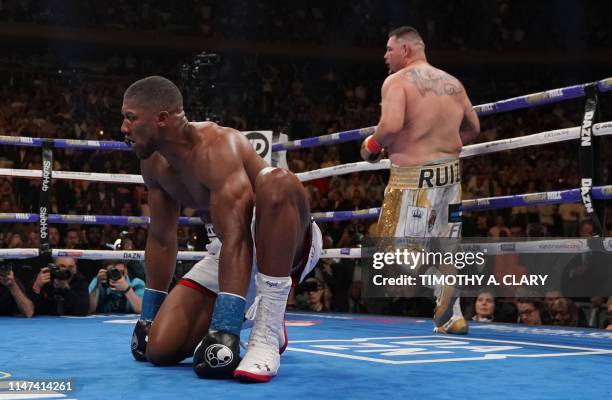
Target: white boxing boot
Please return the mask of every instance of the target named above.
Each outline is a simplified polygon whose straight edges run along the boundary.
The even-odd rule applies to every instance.
[[[276,375],[280,366],[280,355],[287,343],[284,322],[284,313],[292,281],[290,277],[271,277],[257,272],[256,282],[257,292],[256,301],[257,305],[253,325],[247,346],[247,351],[234,373],[234,377],[244,381],[257,382],[266,382]]]

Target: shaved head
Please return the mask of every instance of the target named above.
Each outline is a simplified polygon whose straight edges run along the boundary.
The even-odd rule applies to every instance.
[[[172,81],[160,76],[150,76],[137,81],[130,85],[124,94],[124,99],[134,100],[138,103],[146,106],[154,111],[182,110],[183,106],[183,101],[181,93],[179,89]]]
[[[411,63],[417,61],[421,60],[426,62],[425,49],[425,45],[420,35],[416,29],[408,26],[404,26],[392,30],[389,34],[384,58],[386,63],[389,68],[389,74],[394,73],[404,68]]]
[[[423,40],[421,36],[418,31],[414,28],[409,26],[403,26],[393,30],[388,34],[389,38],[395,37],[399,41],[404,41],[410,43],[413,47],[422,49],[423,50],[425,49],[425,45]]]
[[[160,135],[170,134],[175,135],[188,123],[183,108],[183,100],[179,89],[172,81],[160,76],[150,76],[135,82],[125,91],[121,112],[124,117],[120,131],[125,135],[126,141],[132,148],[139,159],[144,160],[150,157],[157,149]]]

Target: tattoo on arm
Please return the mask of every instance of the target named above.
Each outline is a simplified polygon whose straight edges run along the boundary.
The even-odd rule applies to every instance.
[[[406,75],[414,86],[418,89],[421,95],[425,96],[429,91],[438,96],[450,95],[451,96],[459,94],[462,92],[462,88],[447,74],[431,70],[425,71],[418,69],[411,69],[406,71]]]

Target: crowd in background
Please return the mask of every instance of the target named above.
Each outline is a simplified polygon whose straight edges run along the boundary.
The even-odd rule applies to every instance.
[[[17,22],[44,24],[58,27],[106,29],[145,32],[160,32],[214,38],[281,42],[290,37],[292,42],[337,46],[380,47],[380,38],[393,28],[403,24],[416,25],[426,35],[431,46],[439,49],[460,48],[502,50],[513,49],[570,48],[581,49],[603,48],[611,41],[610,32],[606,28],[606,0],[596,0],[585,3],[568,0],[559,1],[515,2],[508,0],[490,1],[486,0],[449,2],[441,0],[413,0],[398,2],[356,1],[339,7],[335,2],[275,2],[274,7],[266,3],[253,3],[246,0],[234,0],[219,2],[207,0],[192,0],[173,3],[171,12],[166,1],[150,0],[136,3],[125,0],[115,1],[111,5],[93,1],[67,2],[42,2],[30,0],[10,0],[0,3],[0,19]]]
[[[381,47],[395,15],[405,7],[420,15],[439,15],[422,23],[428,46],[433,48],[512,49],[551,48],[560,43],[588,43],[588,48],[598,48],[610,38],[601,26],[605,14],[596,12],[601,2],[587,11],[593,23],[588,26],[555,27],[532,22],[531,16],[552,11],[544,3],[533,3],[519,9],[511,1],[481,2],[482,25],[466,27],[475,16],[466,17],[463,2],[413,1],[393,11],[380,2],[360,1],[348,6],[339,21],[330,22],[327,2],[306,6],[292,4],[265,8],[240,0],[222,6],[211,2],[182,2],[174,14],[166,14],[156,0],[136,6],[126,0],[112,5],[84,2],[48,9],[34,1],[5,1],[0,6],[0,17],[4,20],[75,27],[95,27],[121,30],[162,31],[234,39],[249,33],[249,40],[281,40],[292,27],[307,24],[309,28],[291,39],[305,43]],[[383,66],[342,62],[227,56],[218,67],[218,87],[206,101],[218,113],[221,124],[241,130],[268,129],[289,134],[290,140],[375,125],[379,116],[380,87],[385,73]],[[95,140],[123,140],[119,131],[122,94],[131,81],[154,72],[178,80],[177,59],[118,53],[86,62],[73,62],[52,52],[42,52],[6,54],[0,57],[0,135]],[[463,199],[577,188],[581,182],[576,146],[569,142],[464,159],[462,163]],[[313,310],[422,316],[430,316],[434,306],[429,292],[415,298],[363,299],[360,267],[350,260],[322,259],[314,275],[298,289],[288,306]],[[536,293],[511,301],[485,292],[463,302],[466,315],[477,320],[532,323],[526,314],[538,312],[540,323],[604,328],[609,323],[604,312],[612,307],[605,297],[570,299],[558,293]],[[537,230],[539,236],[589,236],[584,206],[573,204],[519,207],[485,212],[463,213],[463,236],[524,237]],[[51,214],[149,216],[145,185],[56,180],[52,181]],[[388,176],[385,171],[353,173],[305,183],[313,212],[355,210],[379,207]],[[481,142],[580,125],[583,103],[577,100],[482,118]],[[581,82],[561,70],[514,73],[503,76],[460,70],[452,72],[461,79],[475,104]],[[50,242],[53,248],[109,249],[125,229],[134,249],[145,249],[147,227],[99,225],[51,225]],[[53,170],[139,174],[139,163],[131,152],[110,152],[55,149]],[[288,166],[297,173],[359,160],[359,142],[287,152]],[[40,187],[39,180],[0,177],[0,213],[36,212]],[[325,247],[356,247],[372,232],[374,220],[322,223]],[[34,224],[1,223],[0,248],[38,248],[38,233]],[[41,169],[41,149],[1,145],[0,168]],[[25,294],[32,298],[32,288],[46,265],[18,261],[13,270]],[[100,272],[110,266],[82,260],[77,263],[88,295],[99,288]],[[179,227],[179,249],[203,249],[206,235],[197,228]],[[141,268],[124,268],[130,282],[145,278]],[[601,166],[606,184],[610,182],[611,157],[604,157]],[[85,313],[109,310],[92,306],[91,299]],[[180,263],[177,276],[187,271],[190,263]],[[330,41],[326,37],[332,24],[337,31]],[[612,221],[605,225],[607,236],[612,236]],[[195,210],[183,209],[183,215],[192,216]],[[125,311],[138,310],[124,302]],[[582,7],[572,3],[574,12]],[[31,315],[27,307],[20,313]],[[192,104],[186,104],[188,116]]]

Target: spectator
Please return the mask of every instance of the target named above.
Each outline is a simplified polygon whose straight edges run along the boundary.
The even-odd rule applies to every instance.
[[[494,320],[494,316],[496,309],[496,302],[494,293],[488,289],[481,289],[478,294],[475,303],[475,308],[474,315],[472,320],[480,322],[491,322]]]
[[[551,289],[546,291],[546,293],[544,293],[544,300],[546,303],[546,307],[550,310],[552,307],[553,303],[561,298],[561,292],[555,289]]]
[[[507,237],[511,236],[511,232],[509,228],[505,224],[504,218],[501,214],[495,217],[495,225],[489,229],[488,236],[494,238]]]
[[[32,317],[34,313],[34,306],[31,300],[26,296],[24,288],[21,282],[14,275],[11,264],[4,261],[0,260],[0,315],[14,315],[19,313],[28,318]]]
[[[344,191],[345,197],[348,198],[354,198],[353,193],[356,189],[362,194],[366,193],[366,191],[362,181],[359,172],[355,172],[350,174],[349,181]]]
[[[522,324],[531,325],[543,325],[548,323],[547,314],[545,310],[545,306],[542,299],[534,297],[519,297],[517,300],[517,308],[519,317],[518,322]]]
[[[583,314],[572,300],[568,298],[563,297],[554,301],[551,307],[550,312],[553,318],[552,322],[554,325],[580,327],[587,327],[587,324]]]
[[[88,311],[89,301],[87,291],[87,280],[78,272],[76,259],[65,257],[53,258],[53,264],[43,268],[39,272],[28,290],[28,295],[33,301],[36,315],[69,315],[82,316],[86,315]]]
[[[145,282],[145,267],[144,262],[137,260],[130,260],[125,263],[128,271],[128,276],[132,279],[137,278]],[[120,250],[131,251],[136,250],[133,240],[133,236],[126,231],[122,231],[119,236],[121,236],[114,242],[114,250]]]
[[[49,243],[52,249],[55,248],[59,248],[61,239],[60,233],[57,227],[53,226],[49,227],[48,232]]]
[[[31,231],[27,233],[28,241],[25,245],[25,247],[30,248],[38,248],[39,246],[39,239],[38,232],[34,231]]]
[[[145,282],[138,278],[129,279],[128,270],[124,261],[111,261],[105,263],[104,268],[100,269],[96,278],[93,279],[89,285],[89,313],[141,313],[142,298],[144,294]]]
[[[608,311],[605,297],[595,296],[590,299],[590,304],[586,310],[584,310],[587,318],[587,322],[589,327],[594,328],[606,328],[608,320]]]
[[[76,249],[80,247],[79,234],[78,230],[73,228],[71,228],[66,231],[65,240],[64,238],[65,248],[70,249]]]
[[[101,230],[99,226],[93,225],[89,225],[86,230],[86,234],[87,248],[90,249],[95,249],[100,250],[105,249],[103,245],[102,240]]]
[[[308,278],[303,283],[301,288],[307,296],[307,302],[306,309],[310,311],[321,312],[329,311],[331,306],[331,293],[324,283],[324,282],[316,278]]]
[[[581,238],[589,238],[593,237],[593,223],[589,220],[584,220],[580,222],[578,230],[578,236]]]
[[[556,300],[560,299],[562,296],[560,291],[555,289],[550,289],[546,291],[544,295],[544,299],[547,311],[550,315],[550,311],[552,308],[552,306]]]
[[[22,248],[24,247],[24,243],[23,236],[21,233],[15,232],[10,235],[10,236],[7,247],[10,248]]]

